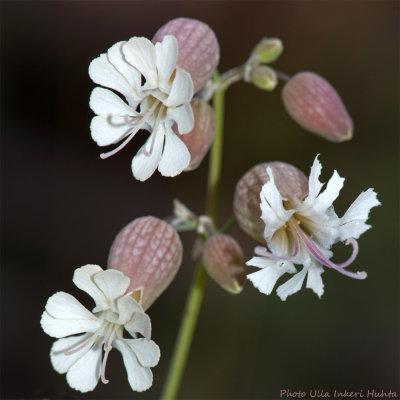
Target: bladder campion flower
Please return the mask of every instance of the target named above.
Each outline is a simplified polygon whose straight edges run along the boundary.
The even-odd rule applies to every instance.
[[[60,373],[66,373],[67,382],[74,389],[84,392],[93,390],[101,377],[102,383],[108,383],[105,374],[107,359],[110,351],[114,347],[121,352],[127,373],[129,383],[132,389],[140,392],[148,389],[152,384],[152,374],[150,367],[157,365],[160,357],[159,347],[151,340],[151,321],[139,303],[127,291],[131,280],[119,271],[111,269],[104,271],[98,265],[86,265],[75,270],[73,281],[77,287],[89,294],[96,303],[96,307],[90,313],[81,303],[68,293],[58,292],[51,296],[47,302],[41,321],[42,328],[49,335],[59,339],[53,344],[50,354],[51,362],[55,370]],[[128,332],[132,338],[123,338],[124,329]],[[102,360],[102,345],[104,350],[104,355]]]
[[[278,287],[277,293],[282,300],[301,289],[304,280],[307,274],[306,287],[311,289],[320,297],[323,293],[323,283],[321,277],[323,266],[334,269],[347,276],[357,279],[366,279],[366,272],[351,272],[346,269],[354,260],[358,252],[358,244],[356,239],[370,227],[366,222],[370,209],[380,204],[373,189],[362,192],[352,204],[343,217],[339,218],[334,211],[332,204],[337,197],[343,185],[344,179],[335,171],[328,183],[324,192],[320,193],[323,185],[319,180],[322,167],[317,157],[311,169],[309,180],[308,195],[302,200],[294,195],[284,200],[278,188],[271,167],[266,168],[270,179],[263,185],[260,195],[261,201],[260,205],[262,213],[261,217],[265,224],[264,237],[269,249],[262,247],[256,247],[255,252],[257,256],[246,263],[262,269],[249,275],[248,279],[263,293],[270,294],[279,278],[285,273],[296,274],[285,283]],[[348,260],[339,264],[333,263],[330,259],[332,255],[331,246],[340,241],[352,246],[354,251]],[[299,273],[293,265],[302,264],[303,268]]]

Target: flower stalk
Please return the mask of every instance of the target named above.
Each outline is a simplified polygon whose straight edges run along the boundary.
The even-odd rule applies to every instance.
[[[206,274],[205,270],[200,259],[197,264],[195,274],[188,295],[175,347],[164,388],[162,392],[161,399],[166,400],[171,400],[175,399],[178,392],[181,380],[192,340],[203,298]],[[224,89],[220,85],[221,82],[218,74],[215,70],[213,80],[219,89],[213,92],[213,103],[215,115],[215,135],[210,156],[206,203],[207,214],[211,219],[215,221],[217,210],[217,202],[222,160],[223,136],[224,102]]]

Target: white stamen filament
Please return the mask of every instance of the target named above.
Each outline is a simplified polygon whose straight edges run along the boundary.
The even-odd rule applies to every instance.
[[[106,384],[110,381],[106,379],[105,374],[106,365],[110,351],[112,350],[112,342],[115,336],[115,326],[114,324],[110,324],[109,328],[106,335],[106,338],[104,346],[104,351],[105,351],[102,363],[101,374],[101,379],[102,383]]]
[[[100,154],[100,157],[103,159],[107,158],[115,154],[125,147],[142,127],[148,119],[153,113],[156,109],[160,103],[161,102],[157,99],[154,103],[138,121],[133,124],[127,124],[133,127],[131,128],[133,129],[131,133],[118,147],[113,150],[109,152]]]
[[[156,137],[158,132],[158,128],[164,111],[163,106],[161,106],[157,115],[156,121],[154,127],[152,135],[152,139],[149,151],[147,151],[144,147],[143,150],[143,154],[148,157],[149,156],[152,154],[154,147]]]

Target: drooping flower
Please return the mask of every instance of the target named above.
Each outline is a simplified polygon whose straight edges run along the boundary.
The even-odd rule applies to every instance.
[[[262,247],[256,247],[255,252],[257,256],[248,261],[247,265],[258,267],[259,271],[248,275],[248,279],[263,293],[270,294],[279,278],[286,273],[295,274],[292,278],[277,288],[277,293],[283,301],[290,295],[300,290],[307,275],[306,287],[311,289],[320,297],[323,293],[323,283],[321,277],[323,266],[333,269],[347,276],[357,279],[366,279],[366,272],[351,272],[346,269],[354,260],[358,252],[358,245],[357,240],[361,234],[370,228],[366,223],[370,209],[380,204],[373,189],[369,189],[361,193],[341,218],[336,215],[332,205],[343,185],[344,179],[335,171],[328,183],[326,188],[321,194],[322,184],[319,180],[322,167],[317,157],[311,169],[309,184],[308,195],[302,200],[294,196],[284,201],[275,181],[271,167],[266,169],[270,180],[263,185],[260,195],[261,201],[260,205],[262,213],[261,217],[265,224],[264,237],[269,249]],[[349,259],[343,263],[337,264],[331,261],[332,254],[330,250],[331,246],[340,241],[352,246],[353,250]],[[296,271],[295,264],[304,265],[300,271]]]
[[[132,170],[134,177],[142,181],[149,178],[157,168],[163,176],[175,176],[180,173],[190,164],[190,153],[179,136],[192,130],[194,122],[193,112],[190,103],[193,96],[193,83],[190,74],[183,69],[176,67],[178,55],[178,42],[174,36],[166,35],[161,42],[154,44],[144,37],[134,37],[127,41],[118,42],[110,48],[108,52],[93,60],[89,67],[89,75],[95,83],[117,91],[125,97],[127,104],[112,91],[98,87],[93,90],[90,100],[90,106],[97,116],[92,119],[91,128],[92,137],[99,146],[106,146],[123,141],[118,147],[107,153],[103,153],[100,157],[105,158],[114,154],[124,147],[136,134],[141,129],[146,129],[152,133],[132,161]],[[174,133],[172,127],[176,123],[179,134]]]
[[[105,374],[107,359],[110,351],[114,347],[121,352],[127,373],[129,383],[132,389],[140,392],[148,389],[152,384],[152,373],[150,368],[158,364],[160,353],[158,346],[151,340],[151,321],[141,306],[127,291],[131,280],[121,272],[111,269],[104,271],[98,265],[86,265],[75,270],[73,281],[76,286],[91,296],[97,305],[90,313],[81,303],[68,293],[62,292],[57,292],[49,298],[41,318],[41,326],[48,335],[59,339],[53,344],[50,354],[51,362],[55,370],[61,374],[66,373],[67,382],[74,389],[84,392],[93,390],[101,377],[102,383],[108,383]],[[124,330],[128,332],[132,338],[124,338]]]

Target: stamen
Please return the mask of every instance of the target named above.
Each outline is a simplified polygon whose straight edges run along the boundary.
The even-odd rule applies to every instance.
[[[135,135],[142,127],[150,116],[154,111],[156,109],[160,102],[161,101],[157,100],[138,121],[132,124],[133,123],[129,122],[128,125],[134,128],[132,132],[118,147],[113,150],[109,152],[100,154],[100,157],[103,159],[107,158],[117,153],[118,152],[128,144]]]
[[[144,146],[143,150],[143,154],[148,157],[149,156],[152,154],[154,148],[155,140],[157,135],[158,129],[162,115],[163,111],[163,107],[160,107],[155,123],[152,135],[152,139],[149,151],[146,150]]]
[[[107,332],[106,337],[107,337],[104,346],[104,351],[105,351],[102,363],[101,374],[101,379],[102,383],[106,384],[110,381],[106,379],[105,374],[106,366],[109,354],[112,349],[112,342],[114,338],[115,334],[115,328],[114,324],[110,324],[109,328]]]
[[[268,251],[267,250],[266,248],[261,246],[257,246],[254,251],[256,255],[264,256],[265,257],[276,260],[289,261],[295,261],[299,251],[299,241],[297,235],[296,235],[292,232],[293,237],[295,241],[295,250],[292,256],[278,256]]]
[[[72,350],[66,351],[63,353],[66,355],[70,355],[75,353],[79,351],[90,344],[91,345],[94,343],[100,332],[101,331],[104,329],[104,325],[102,325],[97,331],[86,340],[83,344]]]
[[[336,270],[340,273],[355,279],[364,279],[367,277],[367,273],[363,270],[362,272],[358,271],[354,273],[343,269],[348,266],[355,259],[358,252],[358,242],[354,239],[350,239],[345,242],[346,245],[351,244],[353,248],[352,254],[348,260],[340,264],[336,264],[331,261],[325,257],[315,244],[301,229],[297,228],[296,231],[311,254],[315,259],[325,266]]]

